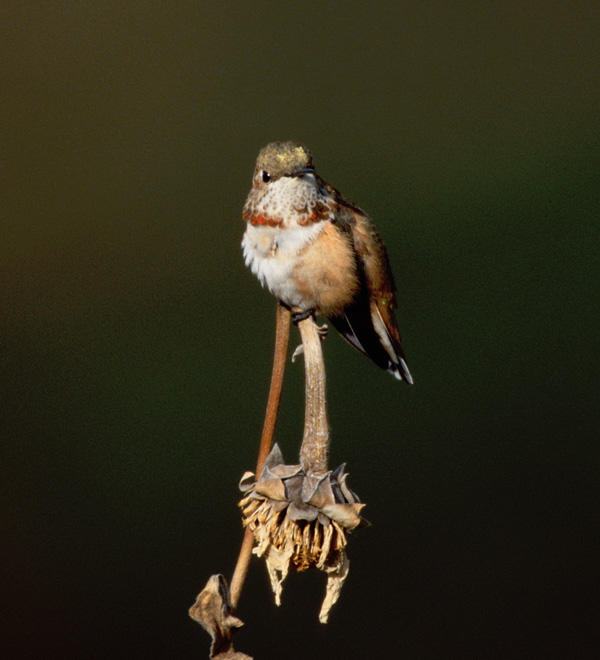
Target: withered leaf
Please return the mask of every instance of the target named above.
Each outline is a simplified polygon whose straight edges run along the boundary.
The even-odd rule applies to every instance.
[[[250,656],[240,652],[236,652],[232,643],[232,634],[238,628],[243,626],[243,622],[232,614],[232,610],[229,600],[229,588],[223,575],[215,574],[210,577],[204,588],[198,595],[195,602],[189,609],[189,616],[200,624],[208,632],[212,639],[209,657],[221,660],[253,660]]]

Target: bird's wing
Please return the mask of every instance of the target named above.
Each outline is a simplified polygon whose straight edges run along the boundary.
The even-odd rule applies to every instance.
[[[341,210],[333,220],[343,232],[350,234],[355,248],[359,269],[364,280],[365,295],[359,296],[353,305],[346,309],[343,317],[332,320],[338,330],[350,344],[368,356],[380,366],[388,370],[396,377],[412,385],[413,380],[406,363],[395,314],[396,305],[395,285],[385,246],[371,221],[365,212],[345,198],[332,186],[320,180],[321,185],[335,198]]]
[[[395,343],[400,343],[400,337],[394,313],[397,306],[396,297],[396,289],[386,249],[373,224],[366,214],[353,210],[352,237],[360,259],[371,301],[375,304],[375,308],[382,321],[389,330],[391,340]]]
[[[390,358],[400,371],[403,379],[412,384],[412,378],[406,365],[404,353],[401,346],[401,339],[396,319],[395,312],[397,306],[395,284],[385,246],[368,216],[358,209],[352,209],[353,223],[351,224],[353,240],[360,259],[370,299],[370,314],[373,327]]]

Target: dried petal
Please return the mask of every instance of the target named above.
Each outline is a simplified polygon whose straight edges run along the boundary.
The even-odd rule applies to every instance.
[[[326,592],[319,615],[319,621],[322,623],[327,623],[329,614],[331,608],[338,600],[342,586],[349,572],[349,561],[344,554],[342,565],[328,573]]]
[[[288,505],[288,501],[285,499],[281,500],[272,500],[270,503],[272,507],[274,512],[279,512],[285,509]]]
[[[339,484],[345,499],[345,501],[352,503],[356,503],[360,501],[356,494],[351,491],[347,485],[346,482],[347,477],[349,476],[347,472],[340,475],[338,482]]]
[[[286,552],[282,552],[271,546],[266,557],[266,563],[271,585],[275,598],[275,602],[277,606],[281,606],[282,585],[288,574],[292,552],[291,548]]]
[[[339,481],[340,478],[344,475],[345,471],[346,463],[341,463],[332,473],[332,480]]]
[[[292,501],[301,500],[302,487],[304,478],[303,474],[302,474],[286,479],[284,482],[288,501]]]
[[[243,493],[251,489],[255,482],[255,477],[254,472],[246,471],[240,480],[239,484],[239,488]]]
[[[310,497],[304,501],[308,502],[314,506],[321,509],[328,504],[333,504],[335,501],[334,494],[331,486],[330,475],[328,472],[323,478],[319,479]]]
[[[262,477],[255,485],[255,491],[257,494],[273,500],[286,500],[286,494],[284,484],[281,479],[277,478],[263,479]]]
[[[279,465],[284,463],[283,456],[279,447],[277,443],[274,443],[270,452],[265,460],[264,467],[271,467],[275,465]]]
[[[294,521],[301,520],[312,521],[316,519],[319,513],[316,508],[301,502],[291,502],[287,510],[287,515],[289,519]]]
[[[302,473],[302,467],[299,465],[278,465],[272,468],[272,473],[276,476],[282,479],[287,479],[295,476]]]
[[[328,504],[322,508],[322,512],[330,518],[338,523],[347,530],[351,530],[357,527],[361,521],[360,512],[364,506],[364,504],[336,504]]]

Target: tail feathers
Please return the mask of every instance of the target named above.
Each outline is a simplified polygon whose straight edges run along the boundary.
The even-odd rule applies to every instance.
[[[398,363],[393,365],[390,369],[389,367],[388,370],[396,379],[405,381],[408,385],[413,385],[414,383],[412,376],[404,359],[405,358],[400,357]]]
[[[385,339],[381,337],[374,325],[367,307],[357,305],[345,311],[344,316],[332,317],[330,320],[346,341],[370,359],[381,368],[389,372],[397,379],[412,385],[413,380],[400,347],[394,344],[386,333]]]
[[[375,301],[370,304],[371,319],[374,329],[390,359],[390,361],[393,366],[389,371],[397,378],[406,382],[412,386],[413,380],[405,360],[404,353],[400,344],[400,338],[396,324],[395,317],[389,315],[392,310],[387,310],[388,323],[394,323],[391,329],[385,322],[378,304]]]

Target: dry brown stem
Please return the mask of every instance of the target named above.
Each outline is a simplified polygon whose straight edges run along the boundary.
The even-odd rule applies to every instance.
[[[314,320],[310,317],[299,322],[298,325],[302,339],[305,365],[305,421],[303,439],[300,454],[300,462],[306,474],[324,474],[328,468],[329,432],[326,409],[326,384],[325,369],[319,329]]]
[[[271,450],[280,402],[288,348],[291,315],[290,310],[278,303],[276,322],[276,333],[273,364],[270,387],[261,439],[257,458],[256,475],[260,474],[266,458]],[[231,581],[230,592],[230,602],[234,612],[237,607],[241,594],[242,588],[248,571],[254,540],[252,532],[246,528],[239,554]]]

